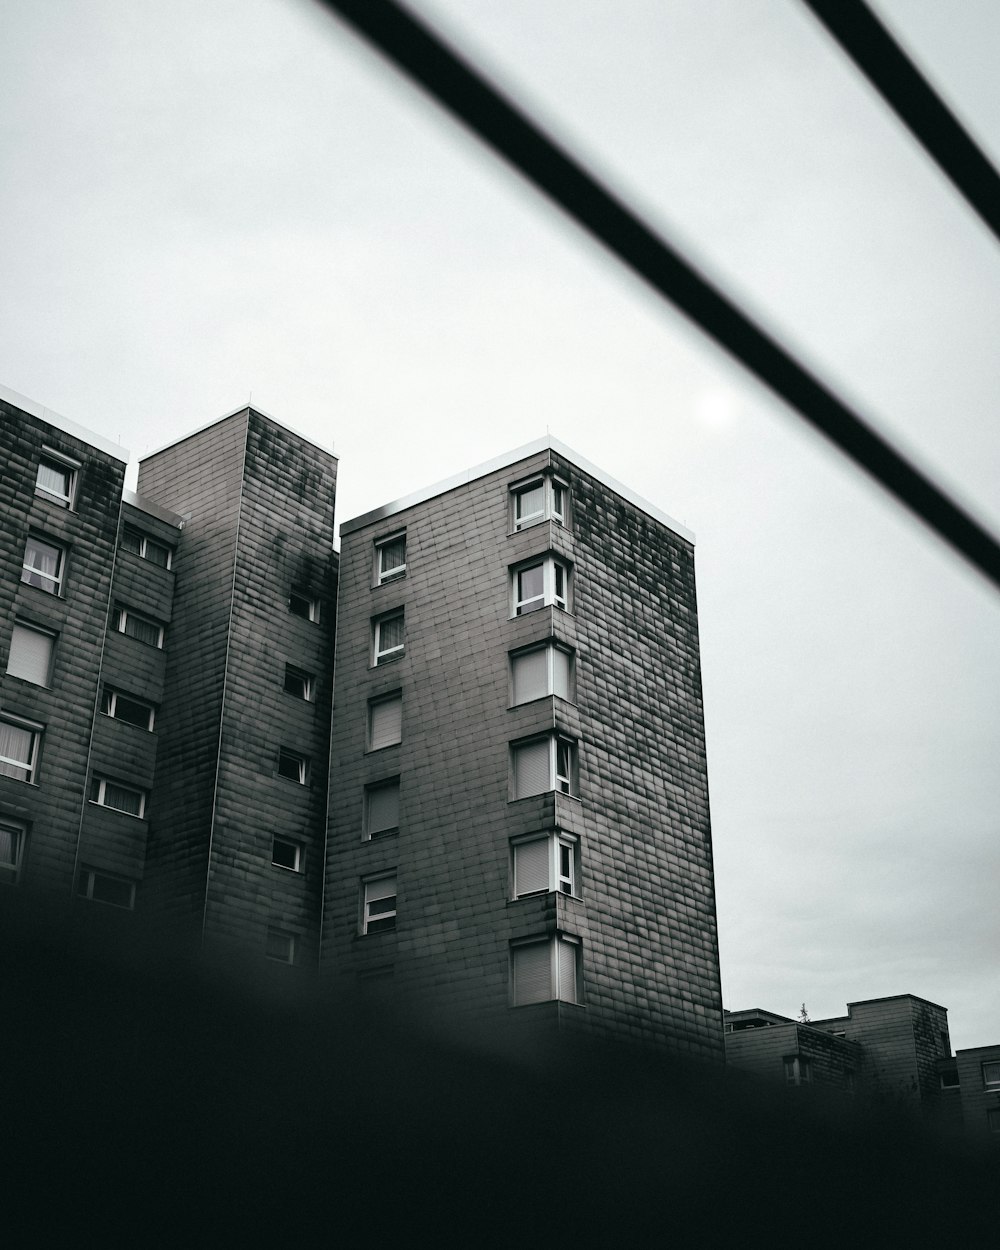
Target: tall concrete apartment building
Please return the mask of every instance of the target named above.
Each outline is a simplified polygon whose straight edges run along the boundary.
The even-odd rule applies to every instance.
[[[560,1028],[625,1039],[721,1061],[723,1033],[691,534],[551,439],[345,524],[339,562],[334,550],[335,457],[255,409],[242,408],[141,461],[137,494],[122,494],[126,455],[25,399],[3,391],[3,622],[0,643],[0,877],[27,906],[37,889],[66,896],[83,922],[151,927],[219,954],[323,974],[350,986],[378,984],[401,999],[528,1030]]]

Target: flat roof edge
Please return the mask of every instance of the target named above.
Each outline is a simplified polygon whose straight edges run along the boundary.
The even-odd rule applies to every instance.
[[[551,450],[564,457],[584,472],[691,544],[695,544],[695,536],[693,532],[567,446],[551,436],[545,436],[401,498],[341,523],[339,531],[341,537],[374,523],[402,512],[428,500],[507,467],[542,451]]]
[[[123,502],[158,519],[174,526],[179,529],[184,528],[187,518],[174,512],[146,497],[128,489],[124,489],[122,493]]]
[[[252,412],[272,422],[282,429],[308,443],[334,460],[340,461],[335,452],[330,448],[325,447],[315,439],[299,430],[280,418],[253,404],[244,404],[220,416],[208,420],[181,436],[157,448],[140,458],[140,463],[152,458],[202,433],[216,425],[246,412]]]
[[[88,444],[127,465],[130,457],[129,451],[33,400],[5,386],[0,383],[0,398],[30,415],[39,419]]]

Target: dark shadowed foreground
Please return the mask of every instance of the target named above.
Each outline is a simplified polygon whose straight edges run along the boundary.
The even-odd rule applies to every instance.
[[[482,1035],[444,1043],[436,1024],[358,1000],[326,999],[308,983],[259,977],[159,957],[140,943],[110,955],[52,916],[26,918],[5,904],[0,919],[5,957],[0,977],[7,1062],[3,1088],[5,1245],[385,1244],[500,1245],[528,1236],[533,1244],[753,1244],[794,1237],[816,1244],[849,1236],[862,1245],[994,1246],[997,1223],[998,1160],[938,1140],[886,1105],[857,1115],[810,1100],[810,1091],[758,1085],[718,1069],[581,1043],[508,1060]]]

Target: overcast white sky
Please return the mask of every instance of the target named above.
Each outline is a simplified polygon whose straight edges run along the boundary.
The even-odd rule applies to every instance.
[[[1000,598],[731,365],[332,21],[299,0],[6,0],[0,51],[0,381],[141,455],[252,399],[340,455],[340,521],[550,431],[695,531],[725,1005],[840,1015],[847,1001],[910,991],[948,1006],[955,1047],[999,1042],[997,879],[1000,838]],[[419,6],[828,377],[1000,530],[998,400],[1000,373],[1000,249],[796,0],[424,0]],[[881,12],[993,157],[1000,160],[1000,7],[991,0],[879,0]]]

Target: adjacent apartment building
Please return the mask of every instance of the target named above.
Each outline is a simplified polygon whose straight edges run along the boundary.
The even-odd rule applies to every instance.
[[[28,901],[35,890],[64,895],[79,914],[150,926],[219,957],[230,953],[359,985],[522,1029],[559,1027],[625,1038],[707,1059],[722,1059],[721,1000],[691,534],[567,449],[548,439],[343,525],[340,559],[333,550],[336,458],[259,411],[244,407],[143,460],[136,495],[122,494],[126,454],[22,397],[0,390],[4,445],[0,718],[0,879]]]

